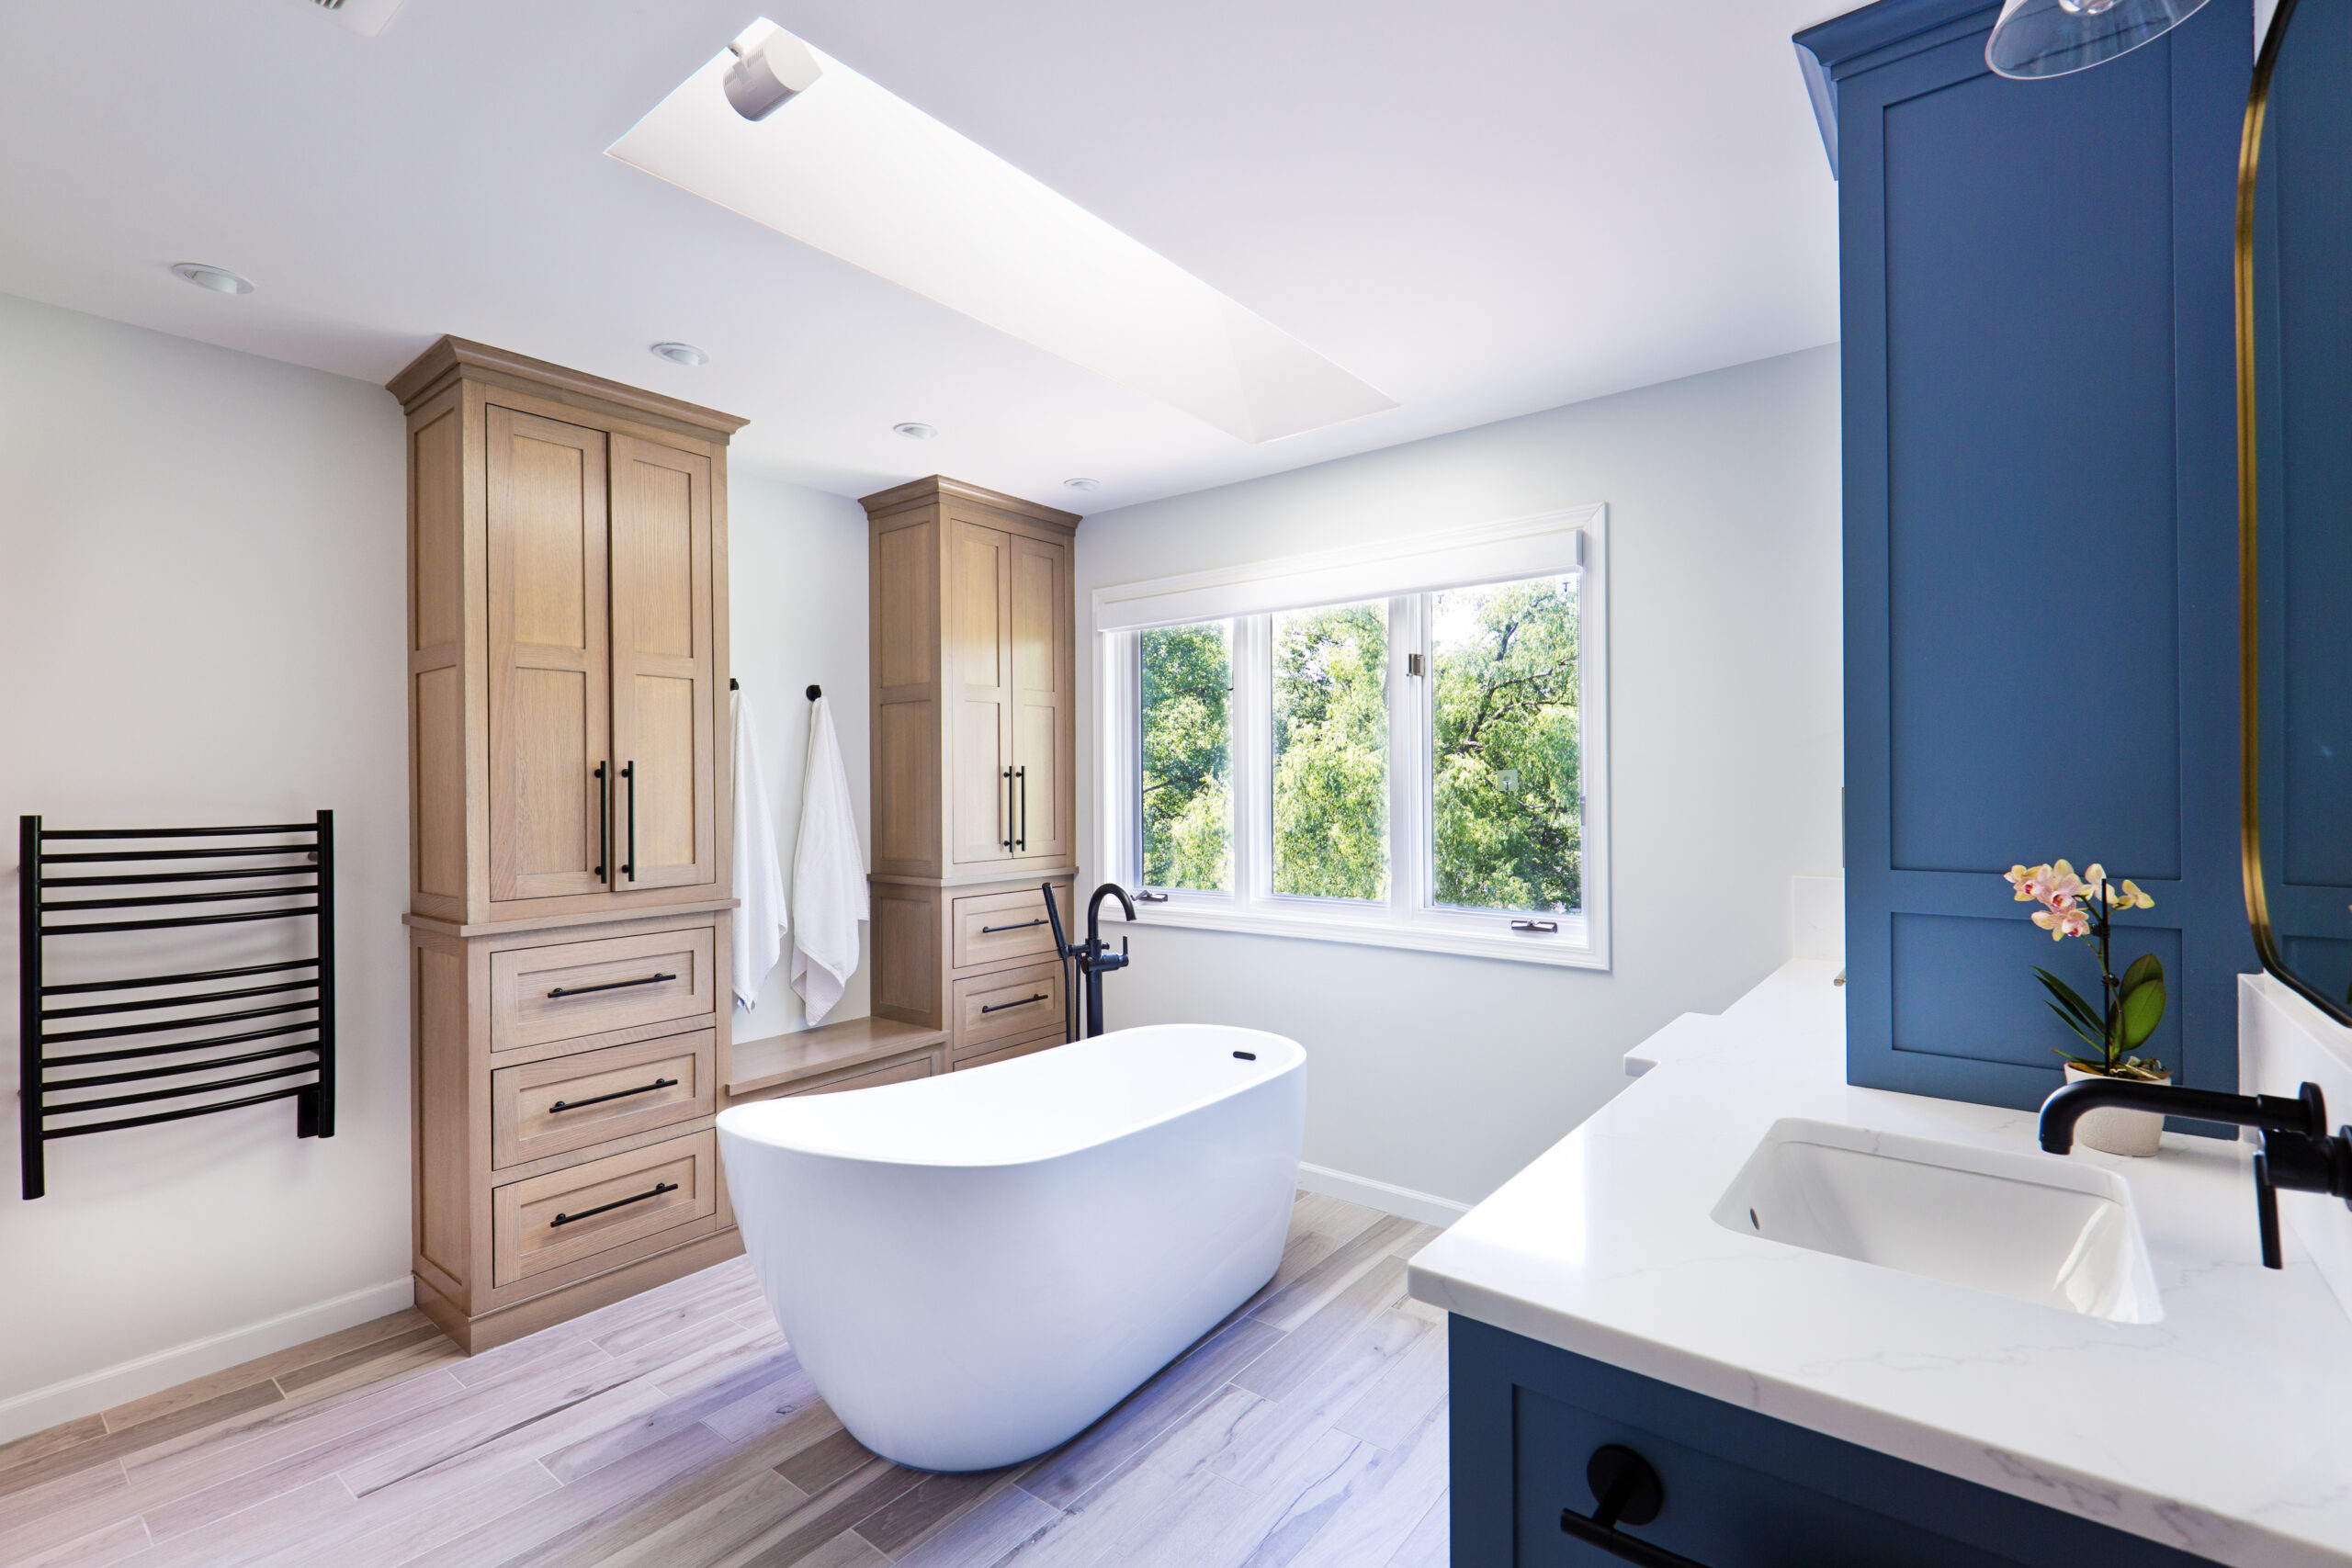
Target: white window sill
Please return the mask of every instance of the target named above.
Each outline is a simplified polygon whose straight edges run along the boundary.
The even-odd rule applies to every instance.
[[[1336,909],[1237,907],[1224,902],[1178,895],[1164,903],[1139,903],[1137,914],[1142,924],[1358,944],[1530,964],[1602,970],[1609,968],[1608,954],[1591,942],[1587,919],[1581,915],[1545,916],[1559,920],[1558,933],[1511,932],[1508,928],[1511,916],[1427,915],[1418,919],[1392,919],[1384,912],[1358,914]]]

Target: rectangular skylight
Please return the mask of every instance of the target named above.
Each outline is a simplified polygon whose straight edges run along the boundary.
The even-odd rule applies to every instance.
[[[611,147],[607,154],[1080,366],[1163,400],[1249,443],[1276,439],[1397,406],[1391,400],[1144,245],[811,45],[824,74],[763,121],[744,120],[728,103],[720,81],[732,54],[718,52]],[[762,19],[740,38],[747,48],[776,28]]]

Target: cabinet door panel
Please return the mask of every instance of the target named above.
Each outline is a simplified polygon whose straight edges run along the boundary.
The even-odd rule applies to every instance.
[[[619,889],[710,884],[717,881],[711,468],[707,457],[624,436],[614,437],[613,577],[612,581],[614,742],[616,760],[630,772],[616,800]]]
[[[594,771],[606,758],[609,716],[606,574],[608,531],[606,440],[605,434],[492,406],[488,412],[487,516],[489,554],[492,897],[517,899],[601,892],[604,886]]]
[[[963,864],[1001,860],[1009,855],[1010,687],[1011,540],[1005,533],[960,520],[951,520],[947,628],[949,679],[954,713],[952,764],[954,862]]]
[[[1012,670],[1012,765],[1015,770],[1014,822],[1015,855],[1026,858],[1067,860],[1072,850],[1064,733],[1071,719],[1068,640],[1071,607],[1068,547],[1016,536],[1012,541],[1012,573],[1010,656]]]

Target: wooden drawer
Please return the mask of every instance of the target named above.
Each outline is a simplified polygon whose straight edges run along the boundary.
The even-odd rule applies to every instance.
[[[491,956],[492,1050],[509,1050],[654,1023],[697,1019],[714,1023],[718,1008],[715,923],[707,921],[666,931],[494,952]]]
[[[1052,957],[1055,945],[1042,892],[1035,887],[955,898],[952,902],[952,966],[958,969],[1030,957]],[[1066,929],[1071,918],[1069,884],[1055,885]]]
[[[716,1111],[715,1032],[707,1031],[565,1055],[492,1072],[492,1166],[502,1168],[581,1148]]]
[[[663,1233],[714,1214],[717,1203],[716,1131],[707,1130],[496,1188],[492,1191],[492,1283],[502,1287],[583,1258],[633,1247],[640,1254],[666,1246]]]
[[[932,1077],[933,1061],[930,1054],[913,1059],[820,1085],[796,1093],[812,1095],[878,1087]]]
[[[1056,961],[954,981],[951,1010],[951,1044],[957,1055],[967,1049],[1033,1036],[1046,1029],[1060,1030],[1064,1021],[1064,964]]]
[[[959,1071],[984,1066],[1053,1048],[1066,1043],[1058,1028],[1054,1032],[1011,1044],[976,1051],[958,1056],[954,1064],[954,1069]]]

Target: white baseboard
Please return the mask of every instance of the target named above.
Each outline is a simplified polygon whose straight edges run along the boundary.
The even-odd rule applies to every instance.
[[[0,1400],[0,1442],[6,1442],[401,1311],[413,1305],[413,1280],[403,1276],[248,1325],[189,1342]]]
[[[1298,1171],[1298,1186],[1306,1190],[1327,1195],[1444,1229],[1469,1212],[1470,1205],[1396,1185],[1302,1162]]]

